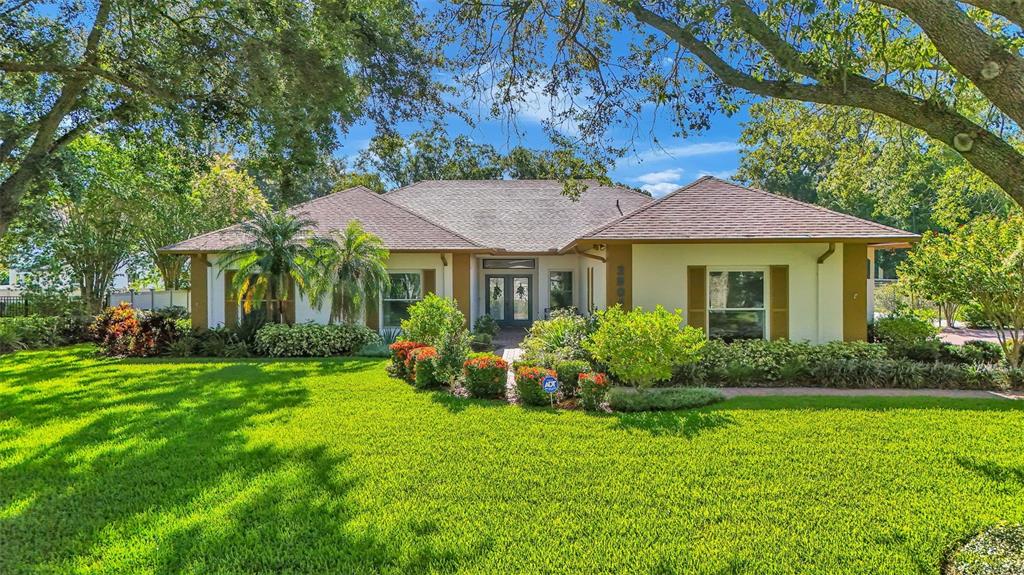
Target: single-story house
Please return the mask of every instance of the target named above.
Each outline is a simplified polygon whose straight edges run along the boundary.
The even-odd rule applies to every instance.
[[[536,180],[424,181],[381,195],[359,186],[298,205],[289,211],[315,222],[313,233],[326,236],[355,220],[380,237],[390,251],[391,288],[366,310],[365,323],[374,328],[397,326],[411,305],[429,292],[454,299],[470,321],[486,313],[505,326],[526,326],[557,308],[573,307],[586,312],[614,305],[652,309],[657,305],[683,310],[686,323],[703,328],[710,336],[781,338],[818,342],[865,339],[873,308],[872,265],[875,248],[901,246],[918,238],[915,234],[706,176],[657,200],[635,190],[593,182],[577,202],[563,195],[561,182]],[[235,325],[240,311],[228,289],[233,272],[220,267],[224,253],[246,240],[237,225],[166,246],[165,252],[191,255],[193,326]],[[299,293],[288,316],[296,322],[327,322],[330,305],[317,310]]]

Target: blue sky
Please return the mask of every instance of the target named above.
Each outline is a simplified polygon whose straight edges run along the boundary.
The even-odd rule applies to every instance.
[[[633,141],[636,152],[620,159],[609,173],[613,180],[650,191],[657,198],[680,186],[708,174],[728,179],[735,171],[739,162],[738,141],[742,123],[747,118],[745,108],[733,116],[717,115],[712,117],[709,131],[683,139],[673,136],[674,128],[666,118],[655,118],[652,110],[638,125],[646,127]],[[533,103],[521,109],[511,126],[506,120],[482,119],[472,127],[456,117],[446,118],[446,127],[450,135],[465,134],[477,142],[491,144],[503,152],[519,144],[535,148],[551,148],[550,143],[542,128],[542,122],[550,116],[550,102],[538,97]],[[352,158],[365,148],[373,134],[373,127],[369,125],[358,125],[342,138],[342,146],[337,154]],[[420,128],[420,124],[408,123],[398,127],[399,133],[408,134]]]

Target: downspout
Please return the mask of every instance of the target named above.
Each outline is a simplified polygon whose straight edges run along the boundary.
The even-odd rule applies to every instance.
[[[820,289],[820,275],[821,265],[835,253],[835,242],[829,242],[828,249],[817,258],[816,273],[816,323],[817,343],[821,343],[822,336],[821,331],[821,313],[820,298],[821,294]]]

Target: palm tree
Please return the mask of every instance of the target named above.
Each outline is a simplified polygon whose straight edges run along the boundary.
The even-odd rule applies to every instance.
[[[319,308],[327,294],[331,296],[330,322],[341,321],[352,323],[357,320],[365,302],[375,301],[382,289],[386,289],[390,284],[387,268],[389,253],[380,238],[372,233],[364,230],[358,221],[354,220],[349,223],[344,231],[333,235],[331,245],[323,250],[319,275],[311,293],[312,303]]]
[[[224,269],[231,267],[238,268],[231,285],[245,313],[250,313],[256,303],[263,301],[268,303],[267,320],[277,323],[285,323],[284,307],[289,297],[288,282],[292,282],[304,292],[310,284],[310,279],[317,267],[319,248],[325,241],[310,237],[309,233],[314,222],[291,215],[285,212],[265,212],[256,214],[254,218],[240,225],[242,230],[250,239],[247,243],[232,250],[222,263]]]

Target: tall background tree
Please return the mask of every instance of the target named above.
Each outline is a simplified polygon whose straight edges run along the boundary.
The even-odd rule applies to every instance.
[[[215,134],[224,141],[245,141],[249,148],[268,157],[282,198],[292,202],[300,192],[295,184],[353,122],[367,118],[383,126],[441,107],[444,88],[431,79],[436,57],[419,46],[425,20],[408,0],[383,0],[355,3],[339,0],[307,3],[282,0],[254,3],[243,0],[193,0],[171,3],[155,0],[24,0],[5,4],[0,10],[0,226],[0,237],[5,233],[33,179],[46,175],[59,151],[83,135],[103,129],[161,126],[184,142]]]
[[[494,103],[494,112],[513,110],[535,91],[566,96],[552,112],[551,128],[572,121],[589,150],[611,156],[621,152],[621,142],[612,141],[613,128],[625,123],[632,126],[651,105],[674,122],[681,136],[706,128],[714,113],[732,113],[751,96],[857,108],[885,116],[947,146],[1002,189],[1014,202],[1024,205],[1024,161],[1020,132],[1024,116],[1024,40],[1019,33],[1024,17],[1017,2],[932,0],[785,0],[749,1],[609,0],[583,2],[560,0],[530,0],[523,2],[453,1],[442,19],[452,23],[440,40],[456,54],[451,60],[464,66],[460,78],[476,94]]]

